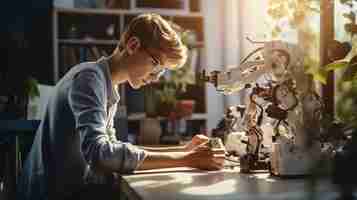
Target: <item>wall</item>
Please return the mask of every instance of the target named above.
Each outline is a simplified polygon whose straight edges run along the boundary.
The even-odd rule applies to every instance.
[[[254,40],[261,41],[267,40],[270,34],[269,27],[267,24],[267,17],[266,10],[268,6],[268,0],[239,0],[240,4],[239,5],[239,10],[240,26],[239,28],[241,57],[243,57],[256,48],[256,47],[248,42],[245,38],[249,37]]]
[[[223,17],[223,7],[222,1],[209,0],[202,1],[202,11],[204,15],[204,20],[205,43],[204,56],[205,58],[203,64],[207,71],[220,70],[223,63],[223,54],[222,50],[223,46]],[[215,89],[211,84],[207,84],[206,96],[207,106],[207,113],[208,117],[207,126],[208,130],[214,128],[221,117],[223,112],[223,96],[217,93]]]
[[[248,36],[253,39],[258,40],[265,40],[269,30],[265,22],[266,16],[267,0],[219,0],[204,0],[202,3],[202,8],[205,20],[205,55],[204,66],[208,71],[217,70],[224,70],[229,65],[238,65],[240,59],[247,55],[252,50],[256,47],[252,45],[244,38]],[[215,88],[211,84],[207,84],[207,103],[208,121],[207,126],[209,130],[215,127],[219,120],[223,116],[224,108],[231,105],[240,104],[240,94],[236,94],[226,97],[216,92]]]

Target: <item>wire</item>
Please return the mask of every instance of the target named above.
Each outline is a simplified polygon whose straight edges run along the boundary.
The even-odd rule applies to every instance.
[[[242,64],[248,60],[251,56],[265,48],[261,47],[260,47],[256,49],[250,53],[244,58],[240,61],[240,64]]]
[[[229,158],[225,157],[225,160],[235,163],[241,164],[240,163],[240,161],[233,160]]]

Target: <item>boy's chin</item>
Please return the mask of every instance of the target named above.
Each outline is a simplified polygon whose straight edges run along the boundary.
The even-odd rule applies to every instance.
[[[142,85],[138,83],[139,84],[134,84],[130,82],[129,81],[129,86],[130,84],[131,88],[135,89],[139,89],[143,86]]]

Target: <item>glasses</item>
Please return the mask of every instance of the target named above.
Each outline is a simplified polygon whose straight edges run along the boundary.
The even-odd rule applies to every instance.
[[[152,58],[153,69],[151,73],[150,72],[151,76],[159,77],[161,76],[165,73],[166,69],[167,68],[165,68],[160,64],[160,60],[156,58],[153,54],[149,53],[151,52],[146,49],[148,48],[143,48],[148,55]]]

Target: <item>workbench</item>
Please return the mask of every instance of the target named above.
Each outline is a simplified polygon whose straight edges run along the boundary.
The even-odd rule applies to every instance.
[[[239,167],[229,168],[218,171],[204,171],[188,168],[180,168],[153,170],[138,171],[131,175],[122,176],[120,182],[121,200],[208,200],[212,199],[217,200],[295,200],[315,199],[328,200],[336,199],[338,195],[337,189],[326,179],[318,181],[314,188],[315,193],[311,192],[310,182],[308,178],[300,178],[290,179],[273,177],[268,173],[262,173],[248,174],[240,173]],[[316,195],[311,197],[312,193]]]

